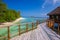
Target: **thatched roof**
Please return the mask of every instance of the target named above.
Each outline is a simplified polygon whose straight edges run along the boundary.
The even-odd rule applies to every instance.
[[[60,15],[60,7],[57,7],[57,8],[48,14],[49,15]]]

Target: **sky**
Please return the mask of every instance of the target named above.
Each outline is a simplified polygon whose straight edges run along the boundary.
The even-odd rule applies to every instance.
[[[8,9],[11,9],[22,12],[20,13],[22,17],[23,16],[29,16],[42,17],[46,17],[48,13],[55,9],[56,7],[60,6],[60,0],[3,0],[3,2],[7,4]]]

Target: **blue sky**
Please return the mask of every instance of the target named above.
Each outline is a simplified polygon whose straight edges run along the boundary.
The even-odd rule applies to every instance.
[[[22,16],[32,16],[45,17],[47,14],[48,13],[50,12],[57,7],[60,6],[60,0],[3,0],[3,3],[4,1],[7,5],[9,9],[11,9],[19,11],[20,10]]]

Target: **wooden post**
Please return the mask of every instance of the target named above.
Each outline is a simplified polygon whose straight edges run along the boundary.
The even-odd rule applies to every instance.
[[[8,25],[8,40],[10,40],[10,27]]]
[[[51,26],[51,20],[50,22],[50,28]]]
[[[36,27],[39,23],[37,19],[36,25]]]
[[[60,28],[59,30],[60,25],[59,23],[58,28],[58,35],[59,33],[59,32]]]
[[[49,25],[49,21],[47,21],[47,27]]]
[[[26,25],[26,32],[28,32],[28,22]]]
[[[46,25],[48,26],[48,21],[46,21]]]
[[[34,23],[32,23],[32,31],[34,28]]]
[[[47,21],[47,25],[49,28],[49,21]]]
[[[50,20],[49,22],[49,29],[50,27]]]
[[[21,34],[20,31],[20,25],[18,26],[19,28],[18,27],[19,32],[19,36]]]
[[[38,19],[36,22],[36,29],[38,24]]]
[[[49,20],[48,22],[48,28],[49,26]]]
[[[54,20],[53,22],[53,31],[54,29]]]

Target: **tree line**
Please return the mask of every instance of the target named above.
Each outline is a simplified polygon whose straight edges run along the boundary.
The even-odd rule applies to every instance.
[[[6,22],[10,22],[15,20],[20,17],[22,17],[20,15],[20,11],[17,12],[16,10],[8,9],[6,4],[4,3],[0,3],[0,23]]]

